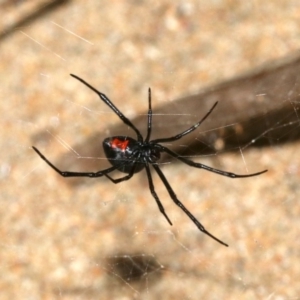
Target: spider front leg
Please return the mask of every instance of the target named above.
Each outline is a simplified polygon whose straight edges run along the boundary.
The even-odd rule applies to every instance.
[[[166,178],[158,166],[159,165],[152,164],[153,167],[159,176],[166,188],[171,198],[177,206],[179,206],[198,228],[201,231],[205,234],[209,236],[216,241],[225,246],[228,247],[228,244],[225,243],[217,238],[207,231],[204,227],[189,211],[181,202],[177,197]]]
[[[72,74],[69,74],[73,77],[85,85],[97,94],[105,104],[109,106],[114,112],[123,122],[123,123],[127,125],[134,130],[137,136],[137,138],[139,141],[143,141],[143,138],[140,132],[128,118],[124,116],[122,112],[117,108],[107,96],[99,91],[91,85],[81,78],[76,75]]]

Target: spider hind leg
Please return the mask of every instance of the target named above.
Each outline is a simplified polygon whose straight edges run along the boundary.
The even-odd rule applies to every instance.
[[[160,211],[165,217],[170,225],[173,225],[171,221],[167,215],[163,206],[160,200],[155,191],[153,182],[151,174],[148,163],[145,167],[148,179],[149,187],[150,191],[158,206]]]
[[[197,227],[197,228],[205,234],[209,236],[216,241],[221,244],[227,247],[228,247],[228,244],[227,244],[216,237],[206,230],[202,224],[198,221],[182,203],[177,197],[166,178],[158,166],[159,165],[153,165],[153,167],[159,176],[166,188],[171,198],[177,206],[179,206],[185,213],[193,222]]]

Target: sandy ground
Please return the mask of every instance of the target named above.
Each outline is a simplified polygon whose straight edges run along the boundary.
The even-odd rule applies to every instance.
[[[200,157],[199,161],[213,167],[240,173],[255,172],[268,168],[269,172],[259,177],[233,180],[174,162],[161,167],[179,197],[209,231],[230,245],[227,249],[201,233],[170,199],[158,177],[153,174],[156,189],[174,226],[170,226],[159,212],[149,192],[145,173],[141,172],[129,181],[116,185],[103,178],[91,180],[73,181],[61,177],[42,161],[30,147],[34,144],[53,162],[64,168],[61,156],[69,160],[68,169],[80,171],[79,162],[88,161],[94,170],[106,167],[104,156],[78,152],[74,145],[82,145],[98,131],[100,136],[92,142],[100,147],[102,141],[120,121],[93,93],[68,74],[73,73],[83,78],[107,94],[129,119],[147,112],[147,87],[153,90],[153,107],[170,105],[170,114],[177,113],[175,99],[195,93],[273,60],[294,54],[300,47],[300,2],[291,0],[269,1],[132,1],[61,1],[62,5],[44,6],[50,1],[0,1],[2,14],[0,44],[1,145],[0,182],[0,299],[300,299],[299,277],[300,225],[299,185],[300,171],[299,142],[270,141],[268,147],[248,148],[242,153],[237,149],[228,153]],[[178,118],[204,114],[200,106],[198,112],[180,111]]]

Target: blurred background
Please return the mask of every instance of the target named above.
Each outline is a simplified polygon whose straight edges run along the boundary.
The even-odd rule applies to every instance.
[[[300,294],[298,279],[300,275],[299,253],[300,249],[299,188],[300,169],[299,146],[299,96],[300,2],[291,0],[267,1],[204,0],[178,1],[121,1],[72,0],[58,1],[5,1],[0,1],[0,51],[1,105],[0,132],[1,136],[0,189],[0,281],[1,299],[297,299]],[[59,176],[31,149],[32,144],[59,168],[72,171],[98,171],[108,166],[102,148],[102,139],[115,134],[135,136],[93,92],[68,74],[78,75],[107,95],[121,111],[145,133],[147,116],[147,88],[152,87],[153,138],[177,134],[202,118],[216,100],[218,106],[197,132],[183,140],[167,146],[175,151],[212,167],[241,174],[252,173],[267,169],[267,173],[257,177],[234,180],[188,166],[169,158],[163,158],[161,168],[179,198],[208,231],[230,245],[227,249],[202,233],[172,201],[158,177],[153,173],[155,188],[173,224],[169,225],[160,213],[150,193],[145,171],[138,173],[129,181],[115,185],[105,178],[89,179],[67,179]]]

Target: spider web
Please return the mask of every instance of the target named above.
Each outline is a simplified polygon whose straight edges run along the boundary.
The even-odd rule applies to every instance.
[[[258,299],[298,299],[300,293],[297,281],[300,271],[297,263],[299,254],[299,140],[299,30],[297,25],[300,5],[292,1],[278,1],[274,4],[266,3],[225,1],[213,2],[202,1],[176,2],[165,0],[155,4],[149,1],[107,2],[91,0],[83,2],[64,1],[58,5],[58,1],[0,1],[0,6],[8,17],[1,21],[1,132],[1,209],[0,286],[3,299]],[[173,136],[200,120],[215,102],[220,101],[212,114],[196,131],[168,147],[184,156],[218,169],[244,174],[269,169],[268,173],[252,178],[234,180],[188,166],[166,156],[162,157],[160,166],[178,197],[206,228],[210,232],[228,244],[229,248],[223,247],[202,233],[172,201],[158,177],[152,172],[156,191],[174,225],[170,227],[159,211],[149,191],[145,171],[138,173],[129,181],[116,185],[103,178],[93,179],[65,179],[60,177],[39,158],[30,147],[35,145],[58,168],[75,171],[97,171],[109,166],[102,149],[102,139],[114,135],[134,135],[93,92],[69,76],[69,72],[78,75],[109,96],[119,109],[145,134],[147,115],[147,88],[152,87],[153,107],[153,138]]]

